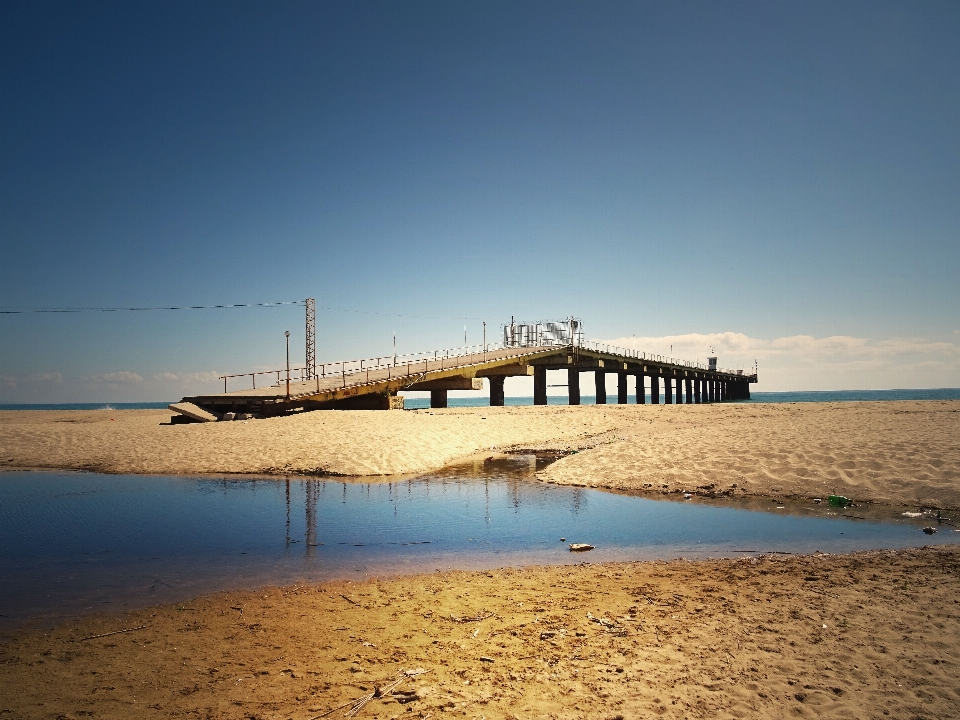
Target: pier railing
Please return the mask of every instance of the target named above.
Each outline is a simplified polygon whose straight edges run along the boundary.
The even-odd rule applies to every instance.
[[[703,363],[684,360],[664,355],[643,352],[633,349],[590,341],[583,341],[579,347],[592,349],[596,351],[629,357],[636,359],[669,364],[681,367],[686,367],[694,369],[708,370],[728,374],[743,374],[743,369],[711,368]]]
[[[290,367],[291,382],[303,382],[319,378],[342,377],[373,371],[400,368],[408,369],[407,375],[419,372],[419,365],[424,362],[439,362],[441,367],[432,369],[446,369],[443,365],[446,360],[475,355],[480,355],[485,363],[487,354],[504,349],[503,343],[487,343],[440,350],[391,355],[359,359],[328,362],[318,365],[315,376],[311,374],[306,366]],[[224,382],[224,392],[227,392],[227,379],[250,377],[255,390],[258,376],[275,376],[275,381],[266,387],[278,387],[286,382],[287,368],[277,370],[268,370],[219,376]]]
[[[459,366],[458,362],[444,367],[446,361],[459,359],[469,356],[481,356],[478,361],[486,363],[488,354],[501,350],[533,350],[532,347],[505,345],[500,342],[465,346],[440,350],[391,355],[368,358],[327,362],[317,366],[315,376],[306,365],[289,368],[291,382],[303,382],[334,377],[342,379],[345,383],[347,377],[362,373],[368,374],[372,371],[402,369],[404,375],[415,375],[428,370],[442,370]],[[630,358],[694,369],[711,370],[706,364],[590,341],[580,341],[576,347]],[[253,390],[257,388],[257,376],[270,376],[265,387],[281,387],[287,380],[287,368],[276,370],[268,370],[218,376],[224,381],[224,392],[227,392],[228,379],[241,378],[251,378]],[[731,374],[743,374],[742,370],[714,368],[713,371]],[[439,367],[429,367],[430,363],[439,362]]]

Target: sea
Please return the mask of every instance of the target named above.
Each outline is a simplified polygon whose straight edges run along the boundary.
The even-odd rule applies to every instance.
[[[749,404],[754,403],[838,402],[871,401],[938,400],[960,400],[960,388],[937,388],[933,389],[852,390],[829,391],[757,392],[751,392],[751,399],[737,402]],[[484,397],[448,398],[448,407],[471,407],[488,405],[488,398]],[[405,409],[417,409],[430,408],[430,398],[407,398],[405,400]],[[505,406],[533,405],[533,396],[528,397],[505,397]],[[566,405],[568,401],[566,395],[548,396],[548,405]],[[581,405],[596,404],[596,397],[591,395],[581,395]],[[607,404],[617,404],[617,394],[607,395]],[[635,404],[635,397],[631,392],[628,404]],[[661,404],[664,399],[661,392]]]
[[[850,402],[877,401],[932,400],[960,400],[960,388],[933,388],[925,389],[859,390],[770,392],[751,392],[751,399],[737,402],[742,403]],[[17,403],[0,403],[0,410],[114,410],[165,409],[177,399],[159,402],[108,403],[104,402],[82,403],[49,403],[39,404]],[[489,401],[487,396],[448,398],[448,407],[488,407]],[[405,397],[405,409],[424,409],[430,406],[430,397]],[[505,406],[533,405],[533,397],[505,397]],[[567,395],[548,396],[548,405],[567,405]],[[581,405],[596,404],[596,397],[591,395],[581,395]],[[607,396],[607,404],[617,404],[616,393]],[[635,404],[635,397],[631,392],[629,404]]]

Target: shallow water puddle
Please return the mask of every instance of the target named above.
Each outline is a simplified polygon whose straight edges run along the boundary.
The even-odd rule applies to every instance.
[[[108,475],[48,472],[4,472],[0,477],[0,626],[8,630],[31,618],[46,623],[72,615],[184,600],[205,592],[339,578],[357,578],[453,568],[474,569],[526,564],[553,564],[617,560],[725,557],[764,552],[838,552],[956,542],[960,535],[946,525],[930,537],[920,531],[930,518],[905,518],[892,508],[873,508],[868,520],[849,520],[813,504],[763,500],[736,502],[658,500],[534,482],[530,476],[545,462],[529,455],[446,470],[426,477],[383,483],[314,478],[270,479]],[[569,543],[588,543],[597,547],[589,553],[570,553]]]

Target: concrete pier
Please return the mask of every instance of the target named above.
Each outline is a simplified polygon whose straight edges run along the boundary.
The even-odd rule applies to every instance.
[[[534,366],[534,405],[547,405],[547,399],[546,374],[547,370],[546,366]]]
[[[606,404],[607,400],[605,379],[607,374],[602,370],[596,370],[595,373],[596,395],[596,404]]]
[[[568,368],[568,389],[569,405],[581,405],[580,388],[580,372],[578,368]]]
[[[490,406],[504,406],[505,397],[504,392],[504,388],[505,376],[492,376],[488,378],[490,385]]]
[[[288,388],[281,371],[223,376],[225,393],[187,397],[171,406],[179,421],[217,421],[228,413],[250,413],[258,417],[278,416],[293,412],[326,409],[398,409],[404,407],[399,392],[430,392],[430,405],[434,408],[448,407],[448,391],[482,391],[484,377],[490,382],[490,405],[503,406],[505,377],[532,377],[535,404],[547,403],[547,371],[566,371],[570,405],[580,405],[580,373],[594,372],[598,404],[606,401],[606,372],[617,373],[617,403],[628,403],[627,376],[636,377],[636,403],[646,403],[645,377],[650,376],[650,403],[682,403],[685,395],[687,404],[744,400],[750,397],[749,383],[757,382],[757,374],[718,369],[712,357],[709,368],[602,346],[544,344],[533,346],[513,346],[462,353],[434,352],[401,358],[391,357],[321,364],[313,375],[304,379],[303,368],[297,368],[299,379],[292,378]],[[226,383],[233,385],[246,383],[249,389],[226,392]],[[261,375],[273,376],[274,385],[261,386]]]

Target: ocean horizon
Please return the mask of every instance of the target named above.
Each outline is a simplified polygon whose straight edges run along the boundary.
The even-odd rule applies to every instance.
[[[750,400],[735,401],[741,403],[841,402],[928,400],[960,400],[960,388],[928,388],[920,389],[862,390],[753,392]],[[116,410],[165,409],[177,400],[164,401],[122,402],[54,403],[0,403],[0,410]],[[488,395],[473,397],[448,398],[448,407],[486,407],[489,403]],[[421,409],[430,407],[429,397],[405,398],[405,409]],[[505,406],[533,405],[533,396],[505,397]],[[548,405],[567,405],[567,395],[550,395],[548,399]],[[592,395],[581,395],[581,405],[596,405],[596,397]],[[607,404],[617,404],[617,394],[607,395]],[[635,404],[635,396],[631,392],[628,404]]]

